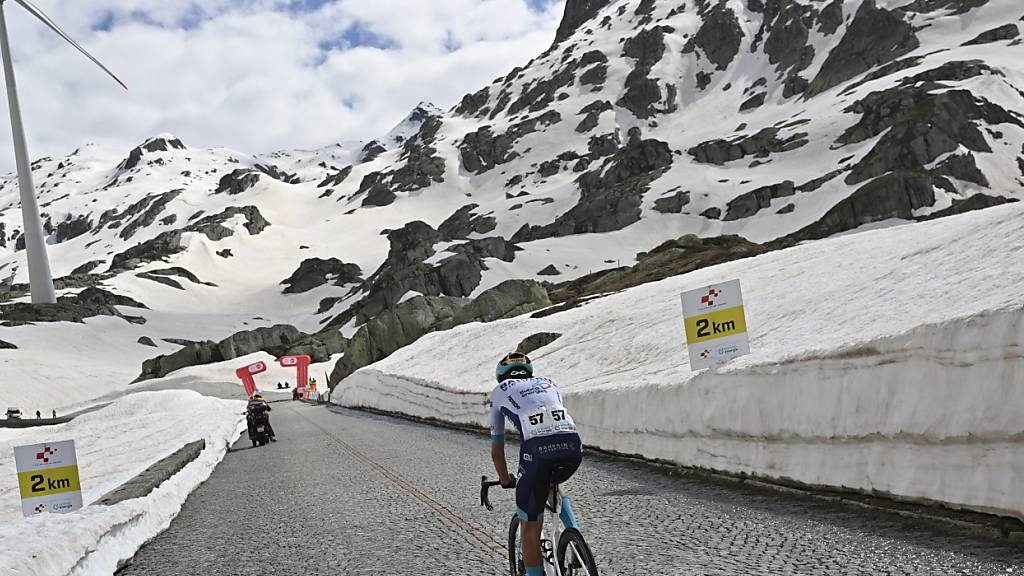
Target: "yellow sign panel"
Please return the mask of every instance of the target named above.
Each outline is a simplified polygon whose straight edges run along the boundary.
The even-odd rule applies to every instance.
[[[743,305],[685,319],[685,326],[688,345],[725,337],[745,333],[747,329]]]
[[[80,491],[79,471],[77,465],[45,469],[18,473],[20,491],[22,499],[33,498],[71,492]]]

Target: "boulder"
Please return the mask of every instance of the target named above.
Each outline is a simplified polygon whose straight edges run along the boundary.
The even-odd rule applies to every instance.
[[[795,194],[794,182],[787,180],[782,183],[761,187],[738,196],[728,203],[723,221],[731,221],[749,217],[764,209],[769,208],[772,200],[783,197],[791,196]]]
[[[468,300],[441,296],[417,296],[384,311],[360,327],[345,347],[343,356],[336,364],[330,375],[329,381],[332,388],[343,379],[356,370],[387,357],[395,351],[414,342],[424,335],[441,327],[449,327],[453,316]]]
[[[656,212],[667,214],[677,214],[682,213],[684,207],[690,203],[690,191],[677,191],[670,195],[661,197],[655,200],[653,208]]]
[[[542,332],[533,334],[522,340],[516,348],[516,351],[525,354],[529,354],[552,343],[563,335],[559,333],[547,332]]]
[[[283,294],[294,294],[303,293],[328,283],[333,280],[333,285],[340,286],[360,282],[362,278],[362,269],[357,265],[343,262],[334,257],[326,260],[318,258],[311,258],[303,261],[295,272],[288,278],[280,283],[285,286]]]
[[[137,341],[138,344],[151,347],[157,347],[157,345],[150,337],[146,336],[141,336]]]
[[[530,280],[507,280],[496,286],[483,292],[476,298],[458,310],[453,318],[455,326],[471,322],[489,322],[500,319],[513,317],[540,309],[552,305],[547,292],[541,284]]]
[[[926,221],[961,214],[968,212],[1005,204],[1018,202],[1018,199],[1001,196],[992,196],[981,193],[976,193],[968,198],[959,200],[954,200],[951,206],[948,208],[934,212],[925,216],[916,219],[920,221]]]

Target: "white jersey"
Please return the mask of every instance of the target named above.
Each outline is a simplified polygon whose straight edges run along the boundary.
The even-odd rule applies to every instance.
[[[548,378],[508,379],[493,390],[491,396],[492,407],[490,417],[492,441],[504,441],[505,417],[511,420],[519,432],[524,442],[532,438],[576,432],[576,427],[571,417],[562,404],[561,395],[556,385]]]

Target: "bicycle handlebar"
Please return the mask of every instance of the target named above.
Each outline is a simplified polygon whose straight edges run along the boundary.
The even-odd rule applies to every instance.
[[[480,495],[481,505],[485,506],[489,512],[494,509],[489,500],[489,488],[496,486],[501,486],[501,481],[488,481],[486,475],[481,477],[481,488]]]

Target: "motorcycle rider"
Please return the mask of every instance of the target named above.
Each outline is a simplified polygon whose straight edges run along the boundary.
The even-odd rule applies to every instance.
[[[573,420],[564,407],[559,389],[550,379],[533,377],[532,361],[524,354],[515,352],[506,355],[496,366],[497,385],[492,392],[490,417],[492,446],[491,451],[492,461],[502,486],[516,489],[517,514],[521,522],[523,560],[527,576],[544,576],[540,544],[545,504],[548,499],[554,499],[552,483],[562,484],[575,473],[582,461],[582,445]],[[511,477],[507,468],[504,437],[506,416],[515,425],[522,439],[517,480]],[[560,517],[566,526],[575,528],[577,524],[569,497],[562,497]]]
[[[272,409],[269,403],[267,403],[258,391],[248,400],[247,411],[247,423],[251,432],[254,426],[254,421],[257,416],[264,415],[266,419],[266,428],[271,442],[276,442],[276,435],[270,423],[269,413]]]

